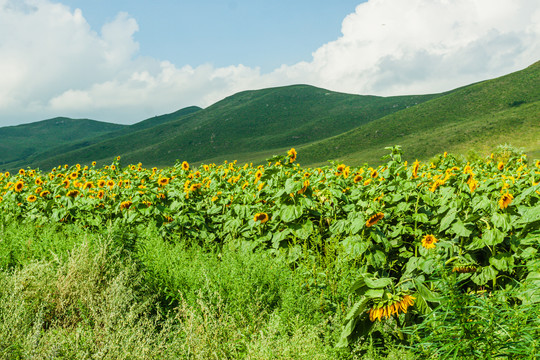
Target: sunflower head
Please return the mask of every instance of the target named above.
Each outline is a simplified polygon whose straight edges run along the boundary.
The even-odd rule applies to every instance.
[[[183,161],[181,167],[183,170],[188,171],[189,169],[189,163],[187,161]]]
[[[377,222],[383,218],[384,218],[384,214],[382,212],[378,212],[370,217],[366,222],[366,227],[370,227],[375,225]]]
[[[504,169],[504,164],[502,161],[498,163],[497,168],[500,172],[501,171]]]
[[[71,190],[67,192],[66,196],[75,198],[75,197],[79,195],[79,191],[77,190]]]
[[[24,182],[20,180],[15,183],[14,188],[15,192],[21,192],[24,186]]]
[[[255,222],[260,221],[262,223],[268,222],[269,218],[268,214],[264,213],[259,213],[255,214],[254,219]]]
[[[36,196],[32,194],[33,195],[28,196],[27,199],[28,202],[34,202],[38,199],[37,198]]]
[[[504,209],[508,207],[511,203],[513,199],[513,195],[509,193],[505,193],[507,194],[503,194],[499,200],[499,205],[501,209]]]
[[[168,184],[170,179],[168,178],[161,178],[158,180],[158,184],[161,186],[164,186]]]
[[[128,201],[130,200],[121,202],[120,206],[120,210],[129,209],[131,207],[132,203],[132,201]]]
[[[423,247],[427,249],[432,249],[436,247],[435,244],[438,240],[435,236],[431,235],[426,235],[422,238],[421,242]]]

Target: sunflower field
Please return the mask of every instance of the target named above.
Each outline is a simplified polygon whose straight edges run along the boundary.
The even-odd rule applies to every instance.
[[[296,162],[297,154],[293,148],[285,155],[272,157],[266,165],[240,164],[233,162],[193,166],[182,160],[168,168],[144,168],[142,164],[122,165],[120,157],[107,166],[60,165],[48,171],[37,169],[20,169],[17,173],[0,173],[0,218],[3,224],[15,222],[40,226],[51,223],[68,224],[98,232],[112,225],[132,230],[150,224],[156,225],[163,237],[180,238],[187,243],[219,247],[229,243],[238,243],[274,254],[285,252],[289,254],[290,266],[294,268],[295,256],[305,243],[321,238],[314,246],[317,251],[325,253],[328,240],[339,243],[339,252],[355,270],[350,292],[353,299],[342,321],[338,346],[344,348],[367,339],[381,328],[388,329],[404,342],[418,336],[411,328],[434,334],[442,319],[432,320],[430,329],[421,327],[449,293],[444,284],[453,283],[453,291],[475,297],[487,296],[521,286],[531,285],[521,296],[507,299],[520,304],[540,303],[540,189],[540,161],[531,161],[523,154],[495,155],[471,162],[445,153],[428,162],[403,162],[400,147],[390,148],[384,165],[352,167],[339,163],[317,168],[305,168]],[[523,322],[538,324],[538,313]]]

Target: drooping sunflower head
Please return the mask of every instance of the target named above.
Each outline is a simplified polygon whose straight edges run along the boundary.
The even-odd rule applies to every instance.
[[[259,213],[255,214],[254,219],[255,222],[260,221],[262,223],[268,222],[269,218],[268,214],[264,213]]]
[[[412,174],[413,178],[417,178],[418,175],[417,175],[419,167],[420,167],[420,162],[416,159],[414,163],[413,164]]]
[[[438,240],[435,236],[431,235],[426,235],[422,238],[421,242],[423,247],[427,249],[432,249],[436,247],[435,244]]]
[[[132,201],[128,201],[130,200],[121,202],[120,206],[120,210],[129,209],[131,207],[132,203]]]
[[[381,212],[379,212],[375,214],[369,217],[369,218],[366,222],[366,227],[370,227],[373,226],[379,221],[383,218],[384,218],[384,214]]]
[[[504,209],[508,207],[511,203],[513,199],[513,195],[509,193],[505,193],[507,194],[503,194],[499,200],[499,205],[501,209]]]
[[[77,190],[71,190],[67,192],[66,196],[75,198],[75,197],[79,195],[79,191]]]
[[[289,153],[287,153],[290,159],[290,163],[292,163],[296,160],[297,154],[297,153],[295,149],[296,148],[292,148],[287,152]]]

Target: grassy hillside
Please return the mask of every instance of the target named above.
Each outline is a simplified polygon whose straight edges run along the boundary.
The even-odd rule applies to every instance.
[[[401,145],[408,159],[428,159],[443,150],[466,154],[470,152],[486,153],[498,145],[507,143],[524,148],[531,156],[540,157],[540,61],[525,69],[499,78],[474,84],[441,94],[391,97],[364,96],[339,93],[306,85],[297,85],[242,92],[228,97],[205,109],[190,107],[128,126],[82,121],[62,119],[72,127],[58,129],[57,120],[0,129],[2,141],[0,152],[4,154],[2,167],[14,169],[27,166],[47,168],[60,164],[89,163],[94,160],[102,163],[109,162],[119,154],[125,162],[135,163],[142,162],[147,166],[167,166],[179,159],[192,163],[217,162],[236,159],[243,162],[262,162],[269,157],[295,146],[299,151],[299,162],[304,165],[323,164],[329,159],[342,160],[352,165],[367,162],[379,162],[386,146]]]
[[[32,155],[46,150],[50,148],[76,141],[80,141],[123,129],[124,125],[115,124],[86,119],[73,119],[61,117],[56,118],[50,119],[28,124],[0,128],[0,168],[4,167],[8,163],[17,161],[24,162]]]
[[[3,151],[0,160],[0,168],[13,169],[27,166],[31,164],[39,164],[42,159],[53,158],[76,150],[85,148],[108,139],[126,135],[131,133],[167,123],[174,120],[178,120],[202,109],[198,107],[193,106],[181,109],[175,112],[147,119],[132,125],[120,125],[84,119],[83,120],[64,118],[57,118],[19,126],[0,128],[0,135],[2,142],[0,150],[3,144],[8,151]],[[14,157],[9,154],[21,154]]]
[[[64,151],[53,157],[36,158],[31,165],[45,168],[65,163],[88,163],[92,161],[109,161],[118,154],[127,162],[142,162],[146,165],[172,165],[176,159],[183,159],[194,162],[220,157],[236,157],[243,154],[250,158],[253,152],[277,149],[305,144],[339,134],[381,117],[440,96],[440,94],[432,95],[392,97],[363,96],[338,93],[305,85],[297,85],[253,91],[241,92],[225,99],[205,109],[184,116],[180,119],[112,138],[106,137],[103,141],[68,152]]]
[[[485,153],[499,144],[509,143],[515,146],[522,147],[532,156],[540,156],[540,66],[540,61],[523,70],[491,80],[471,85],[411,108],[395,113],[360,126],[346,133],[314,143],[299,149],[299,162],[312,164],[322,163],[329,159],[340,159],[352,164],[359,164],[365,162],[378,162],[385,153],[384,147],[397,144],[401,144],[408,159],[427,159],[443,151],[448,151],[466,154],[470,151]]]

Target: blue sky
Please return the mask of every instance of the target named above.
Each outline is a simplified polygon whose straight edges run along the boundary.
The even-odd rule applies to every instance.
[[[175,0],[144,1],[122,0],[65,0],[60,2],[73,8],[80,8],[85,18],[94,29],[99,29],[106,23],[112,21],[119,12],[126,12],[138,21],[139,31],[134,34],[134,39],[140,43],[140,55],[166,59],[176,64],[189,64],[194,65],[209,63],[217,67],[240,64],[252,67],[260,67],[262,72],[269,72],[283,64],[290,65],[310,58],[312,52],[320,46],[339,37],[341,33],[341,23],[348,14],[353,13],[357,5],[365,1],[353,0],[305,0],[283,1],[255,0],[198,0],[181,1]]]
[[[0,0],[0,126],[14,125],[60,116],[91,119],[128,124],[193,105],[206,107],[239,91],[302,83],[345,93],[385,96],[441,92],[522,69],[540,60],[540,6],[537,0],[326,0],[230,0],[218,1],[188,0]]]

